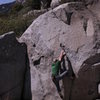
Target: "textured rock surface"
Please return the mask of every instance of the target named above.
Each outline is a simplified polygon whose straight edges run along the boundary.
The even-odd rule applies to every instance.
[[[100,80],[99,78],[100,76],[100,65],[96,63],[100,63],[100,16],[99,12],[100,2],[91,6],[85,7],[83,3],[79,2],[75,2],[71,3],[67,3],[62,5],[42,15],[36,19],[20,38],[20,41],[24,41],[27,44],[28,48],[28,52],[30,61],[31,71],[31,76],[32,96],[33,100],[60,100],[60,98],[57,93],[56,89],[50,78],[51,74],[51,64],[53,57],[58,57],[59,53],[61,49],[59,45],[61,43],[65,45],[65,48],[68,56],[70,60],[74,71],[76,75],[76,79],[72,81],[67,77],[63,80],[64,86],[64,88],[65,100],[91,100],[98,97],[97,89],[97,85]],[[38,65],[34,65],[34,61],[36,61]],[[45,57],[40,57],[43,56]]]
[[[31,100],[31,96],[30,92],[31,94],[30,87],[31,89],[29,82],[30,84],[29,75],[29,66],[27,54],[27,49],[25,44],[23,43],[19,43],[16,39],[14,33],[8,33],[2,36],[0,36],[0,100],[23,100],[21,99],[25,100],[28,99],[26,100]],[[28,77],[25,77],[26,76]],[[28,87],[25,87],[26,86]]]

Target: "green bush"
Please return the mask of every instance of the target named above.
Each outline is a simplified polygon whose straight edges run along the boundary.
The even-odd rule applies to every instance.
[[[0,34],[2,34],[6,33],[10,31],[14,31],[16,34],[16,36],[19,36],[24,33],[24,32],[29,26],[35,18],[34,15],[30,15],[32,16],[22,17],[24,16],[13,17],[15,18],[11,17],[7,18],[3,19],[5,18],[0,18]]]
[[[11,14],[14,14],[19,12],[23,7],[24,6],[20,3],[17,3],[13,5],[11,10],[10,11]]]
[[[21,9],[19,13],[18,11],[18,15],[22,15],[21,16],[28,13],[28,12],[32,10],[31,7],[26,7],[22,9]]]
[[[15,4],[12,8],[10,12],[7,14],[2,15],[1,13],[0,20],[0,35],[6,33],[10,31],[14,31],[16,34],[16,36],[19,36],[24,33],[25,30],[27,29],[34,19],[38,17],[39,15],[38,16],[34,16],[34,13],[33,15],[31,14],[32,15],[27,15],[27,12],[33,9],[29,6],[25,7],[26,6],[22,7],[24,6],[20,4]],[[30,4],[33,4],[31,6],[35,5],[32,3],[34,0],[29,0],[26,2],[30,1]],[[26,16],[24,16],[22,15],[26,14]],[[7,16],[8,15],[10,16]]]
[[[24,4],[27,8],[27,6],[32,8],[33,9],[37,9],[37,10],[41,9],[41,1],[39,0],[26,0],[26,3]]]

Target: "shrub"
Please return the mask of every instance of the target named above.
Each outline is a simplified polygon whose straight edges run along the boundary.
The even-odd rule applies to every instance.
[[[38,9],[36,10],[41,9],[41,1],[39,0],[26,0],[25,6],[28,6],[32,8],[33,9]]]
[[[6,33],[10,31],[14,31],[15,32],[17,36],[19,36],[27,29],[34,19],[38,17],[39,15],[38,16],[34,16],[34,14],[29,15],[26,13],[32,9],[30,6],[28,6],[26,7],[18,3],[16,3],[12,8],[10,12],[7,14],[10,16],[2,15],[0,17],[0,34],[2,34]],[[30,1],[31,6],[35,5],[31,2],[36,2],[33,0],[27,0],[27,2]],[[22,16],[25,14],[26,14],[26,16]],[[37,1],[39,0],[35,0]],[[38,5],[38,2],[37,3]]]
[[[22,17],[24,16],[14,17],[15,18],[12,17],[4,19],[6,18],[0,18],[0,34],[2,34],[6,33],[10,31],[14,31],[16,34],[16,36],[19,36],[27,29],[34,19],[35,18],[34,15],[30,15],[32,16]]]
[[[13,5],[11,10],[10,13],[13,14],[14,14],[20,11],[23,7],[24,6],[20,3],[17,3]]]

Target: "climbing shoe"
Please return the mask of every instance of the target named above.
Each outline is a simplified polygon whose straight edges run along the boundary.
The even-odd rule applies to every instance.
[[[63,96],[61,92],[59,92],[59,96],[60,96],[62,100],[63,98]]]

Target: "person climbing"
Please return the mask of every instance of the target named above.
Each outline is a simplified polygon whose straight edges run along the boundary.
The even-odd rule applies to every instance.
[[[61,98],[63,99],[63,95],[62,95],[60,86],[59,82],[62,78],[63,80],[63,77],[67,74],[67,70],[65,69],[61,70],[61,64],[63,57],[67,54],[65,54],[64,50],[62,50],[58,58],[59,59],[54,59],[52,65],[52,80],[56,86],[58,92]],[[60,75],[59,73],[60,71]]]

